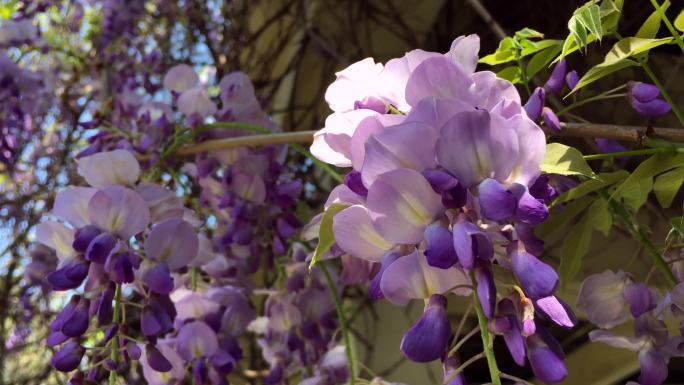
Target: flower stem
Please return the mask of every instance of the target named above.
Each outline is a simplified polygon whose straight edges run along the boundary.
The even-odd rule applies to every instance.
[[[501,381],[497,364],[493,349],[493,340],[491,335],[488,330],[487,320],[478,297],[476,290],[473,290],[473,299],[477,316],[483,344],[484,353],[486,357],[492,382],[495,385],[501,385]],[[471,270],[470,275],[473,287],[476,287],[476,283],[474,274]]]
[[[117,325],[120,321],[121,315],[121,284],[116,285],[115,293],[113,315],[113,323]],[[111,353],[110,357],[112,361],[117,362],[119,354],[119,347],[118,330],[111,341]],[[111,370],[109,376],[109,385],[115,385],[117,382],[117,375],[116,370]]]
[[[556,113],[557,116],[561,116],[572,110],[590,102],[595,101],[613,98],[620,97],[624,97],[625,93],[615,94],[613,93],[619,91],[626,87],[626,83],[622,85],[610,90],[608,90],[592,97],[588,97],[588,98],[577,101],[569,105]]]
[[[343,342],[347,356],[350,373],[350,378],[349,385],[355,385],[355,366],[352,347],[343,307],[335,286],[325,263],[322,261],[316,265],[321,269],[323,274],[336,310]]]
[[[666,26],[674,38],[680,48],[684,53],[684,42],[679,34],[667,17],[665,12],[659,4],[657,0],[651,0],[651,2],[658,13],[663,22]]]
[[[684,128],[684,117],[663,85],[659,80],[656,75],[653,71],[648,64],[644,58],[638,58],[639,62],[648,76],[660,91],[660,92],[663,97],[671,107],[672,112],[673,112],[679,121]]]
[[[684,152],[684,150],[679,149],[675,148],[660,147],[656,148],[650,148],[644,149],[614,152],[599,154],[595,154],[583,156],[584,160],[593,160],[614,158],[618,157],[627,156],[650,155],[655,154],[661,154],[677,152]]]
[[[677,279],[665,260],[658,250],[648,237],[639,227],[635,225],[633,220],[623,206],[618,202],[610,197],[607,192],[603,190],[599,190],[599,195],[608,202],[611,207],[613,212],[619,216],[625,223],[628,231],[634,238],[642,244],[652,258],[655,264],[665,276],[668,282],[669,287],[672,288],[678,284]]]

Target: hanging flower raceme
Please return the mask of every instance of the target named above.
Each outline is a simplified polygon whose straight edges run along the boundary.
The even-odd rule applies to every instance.
[[[475,72],[480,38],[472,35],[456,39],[446,54],[415,50],[382,66],[367,58],[338,73],[336,81],[329,87],[325,97],[334,113],[327,118],[325,127],[315,134],[311,152],[321,160],[339,166],[350,166],[354,169],[345,178],[345,184],[334,189],[325,207],[334,203],[346,207],[333,217],[333,231],[337,246],[349,255],[382,265],[371,283],[370,295],[403,305],[412,299],[423,299],[426,304],[423,316],[406,332],[400,348],[408,358],[420,362],[446,358],[451,330],[445,313],[449,294],[468,295],[475,289],[485,315],[501,327],[492,330],[503,335],[517,363],[524,366],[526,355],[536,375],[545,382],[559,382],[566,373],[559,345],[544,328],[542,320],[550,320],[564,327],[574,327],[575,319],[568,307],[554,295],[559,280],[554,268],[540,259],[543,248],[531,229],[546,219],[550,185],[540,175],[540,166],[545,154],[545,135],[532,119],[541,116],[545,90],[538,90],[524,109],[515,86],[487,71]],[[498,265],[496,276],[517,288],[511,295],[496,290],[494,265]],[[560,67],[551,77],[560,84],[547,87],[549,93],[564,85],[565,69]]]
[[[159,339],[172,330],[176,311],[169,295],[178,282],[175,275],[185,271],[198,252],[199,240],[195,228],[183,218],[187,216],[180,200],[162,186],[139,182],[140,167],[134,156],[127,150],[116,150],[81,158],[78,163],[78,171],[89,187],[69,186],[57,195],[51,215],[55,219],[39,224],[36,231],[36,240],[56,251],[59,261],[58,268],[47,276],[47,280],[55,291],[73,291],[71,299],[51,324],[48,344],[58,349],[51,363],[59,371],[70,372],[79,368],[88,336],[99,328],[106,331],[103,339],[95,342],[97,347],[89,357],[90,363],[108,358],[103,366],[108,370],[117,370],[130,359],[138,359],[140,351],[132,341],[138,337],[147,341],[145,348],[148,364],[160,371],[168,371],[168,360],[155,345]],[[132,308],[139,310],[140,335],[131,335],[132,329],[120,319],[125,304],[123,298],[136,297],[139,304]],[[99,377],[103,372],[100,367],[93,367],[89,376]]]

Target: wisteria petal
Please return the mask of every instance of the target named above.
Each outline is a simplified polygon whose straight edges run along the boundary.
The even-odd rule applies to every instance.
[[[498,221],[512,218],[516,212],[518,202],[514,194],[497,181],[488,177],[482,181],[478,187],[478,199],[482,216],[486,219]]]
[[[88,212],[88,204],[93,195],[98,191],[94,188],[70,186],[58,193],[55,199],[52,214],[56,217],[67,222],[76,228],[84,227],[90,223]]]
[[[571,308],[564,302],[556,296],[548,296],[550,297],[540,298],[535,302],[538,309],[545,315],[554,322],[559,325],[567,328],[571,328],[575,326],[577,322],[576,318]]]
[[[509,254],[511,258],[513,270],[522,288],[526,295],[533,299],[538,299],[552,295],[558,284],[559,278],[557,272],[549,265],[541,261],[536,257],[526,251],[521,242],[512,242],[509,248]]]
[[[472,82],[467,72],[448,58],[439,56],[428,58],[418,65],[411,74],[406,85],[406,100],[409,105],[413,106],[417,106],[420,101],[428,97],[432,98],[449,97],[457,97],[461,99],[467,98],[467,95],[462,94],[461,90],[466,90],[471,86]]]
[[[516,220],[525,224],[534,225],[541,223],[548,217],[548,207],[542,202],[530,194],[526,186],[518,184],[514,184],[510,189],[516,197],[518,201],[515,216]]]
[[[364,186],[370,186],[379,175],[397,168],[406,168],[421,171],[435,166],[435,146],[438,134],[434,128],[417,122],[408,122],[396,126],[388,127],[382,131],[369,137],[365,143],[365,155],[361,173]]]
[[[115,151],[102,152],[78,159],[78,164],[77,171],[86,181],[90,186],[97,187],[102,187],[115,185],[132,186],[139,179],[140,173],[140,165],[132,153],[127,150],[113,150]]]
[[[216,106],[209,96],[206,90],[203,86],[196,86],[182,92],[177,101],[179,111],[188,117],[194,115],[198,115],[203,119],[215,114],[218,111]]]
[[[384,115],[375,115],[366,117],[360,121],[355,130],[351,136],[350,147],[350,158],[354,169],[360,171],[363,165],[365,156],[365,144],[370,136],[381,132],[387,127],[397,125],[403,122],[407,118],[403,115],[395,114],[386,114]]]
[[[402,256],[396,252],[387,252],[382,258],[381,262],[381,266],[379,270],[373,278],[369,286],[368,292],[369,298],[374,299],[381,299],[385,298],[381,288],[381,283],[382,277],[387,268],[399,258]]]
[[[639,377],[639,381],[640,385],[660,385],[668,378],[668,369],[667,362],[663,356],[657,351],[653,349],[645,349],[640,351],[638,356],[641,369],[641,373]]]
[[[407,103],[405,90],[410,77],[418,65],[428,58],[436,57],[440,57],[440,54],[419,49],[415,49],[406,53],[403,57],[389,60],[380,73],[377,80],[379,87],[379,95],[401,111],[406,112],[411,109],[411,105]]]
[[[458,262],[458,258],[455,251],[454,246],[452,233],[445,227],[439,224],[433,224],[425,228],[424,236],[427,243],[425,254],[429,265],[435,267],[446,269],[452,266]]]
[[[629,337],[618,335],[612,332],[604,330],[594,330],[589,333],[589,337],[592,342],[601,342],[613,347],[625,349],[636,352],[641,350],[647,342],[647,339],[643,337]]]
[[[375,229],[369,215],[368,211],[364,206],[358,205],[354,205],[343,210],[336,214],[333,219],[333,232],[335,236],[335,241],[341,249],[355,257],[364,259],[374,262],[380,262],[381,257],[394,245],[384,239]]]
[[[538,379],[546,383],[554,383],[561,382],[568,374],[562,357],[560,356],[539,337],[535,334],[527,338],[528,356],[533,372]]]
[[[657,304],[657,299],[655,295],[648,286],[643,283],[630,283],[625,286],[624,291],[624,297],[629,304],[632,317],[637,318],[643,314],[655,308]]]
[[[493,245],[491,239],[478,227],[474,224],[469,222],[464,221],[456,223],[453,227],[453,244],[461,266],[467,269],[473,269],[476,264],[476,258],[487,261],[492,259],[493,255]]]
[[[326,118],[325,127],[315,133],[313,143],[310,148],[312,154],[321,161],[340,167],[348,167],[352,166],[351,157],[351,139],[360,123],[367,117],[378,115],[376,111],[364,109],[345,112],[339,112],[331,114]]]
[[[524,109],[527,115],[532,121],[536,121],[540,118],[545,101],[545,90],[541,87],[537,87],[532,94],[525,105],[524,104]]]
[[[333,111],[338,112],[350,111],[355,109],[355,102],[362,100],[369,96],[373,96],[377,77],[384,67],[381,63],[375,63],[374,59],[369,57],[353,64],[343,70],[336,73],[336,79],[327,89],[325,95],[325,100]]]
[[[151,231],[144,244],[145,251],[148,258],[165,263],[170,270],[174,271],[189,264],[196,256],[199,248],[199,240],[196,232],[191,224],[181,219],[168,219],[154,226]]]
[[[180,64],[171,68],[165,75],[163,79],[163,85],[166,90],[178,93],[179,94],[186,90],[196,86],[199,82],[199,78],[196,72],[189,66],[185,64]]]
[[[455,63],[460,66],[462,70],[466,73],[472,74],[476,68],[478,60],[478,55],[480,48],[480,40],[479,36],[475,34],[457,37],[452,43],[449,52],[444,55],[449,58]]]
[[[628,304],[623,295],[624,288],[627,286],[628,280],[624,272],[620,271],[616,273],[606,269],[604,272],[591,275],[584,280],[580,288],[577,301],[577,308],[585,313],[589,321],[599,327],[609,329],[622,323],[629,319]]]
[[[486,111],[478,110],[458,113],[441,128],[441,135],[437,143],[437,156],[439,163],[453,174],[464,187],[468,188],[477,184],[485,178],[493,178],[499,180],[506,180],[514,166],[510,159],[518,159],[518,140],[515,131],[507,128],[508,123],[500,122],[501,118],[496,115],[491,115]]]
[[[176,340],[176,347],[179,354],[185,360],[190,361],[197,358],[210,357],[218,350],[218,340],[216,334],[205,322],[199,321],[193,321],[182,326],[178,333]]]
[[[88,206],[89,216],[92,224],[104,231],[108,231],[121,237],[126,240],[146,229],[149,223],[150,213],[146,203],[136,192],[127,188],[120,186],[111,186],[99,190],[91,199]]]
[[[233,177],[232,186],[235,192],[242,198],[256,204],[261,204],[264,202],[266,195],[266,187],[262,178],[258,175],[253,174],[239,173]]]
[[[74,240],[75,233],[73,229],[68,228],[62,224],[57,222],[47,221],[36,225],[36,240],[42,244],[54,250],[60,259],[65,260],[76,255],[76,251],[72,247]]]
[[[493,318],[496,304],[496,288],[492,271],[489,267],[484,267],[475,269],[475,277],[477,285],[477,294],[484,313],[487,318]]]
[[[403,336],[400,346],[401,351],[412,361],[424,363],[442,358],[445,354],[451,332],[451,327],[447,316],[446,307],[447,302],[445,297],[441,295],[432,295],[429,299],[428,303],[422,315],[419,319]]]
[[[417,171],[402,168],[387,172],[379,176],[370,187],[367,199],[367,204],[374,226],[382,237],[391,242],[398,243],[417,243],[422,239],[424,228],[444,211],[440,196],[436,194],[425,178]]]

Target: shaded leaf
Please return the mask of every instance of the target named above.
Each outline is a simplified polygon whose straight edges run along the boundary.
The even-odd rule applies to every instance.
[[[577,186],[565,192],[554,200],[553,205],[577,199],[597,190],[607,187],[623,180],[629,176],[629,172],[622,170],[610,173],[599,173],[597,179],[592,179],[582,182]]]
[[[675,18],[674,23],[674,27],[680,31],[684,32],[684,9],[682,9],[677,17]]]
[[[568,95],[570,95],[582,88],[612,73],[631,66],[637,66],[638,63],[629,59],[625,59],[614,63],[606,64],[600,64],[593,67],[582,76],[578,83]]]
[[[586,4],[577,10],[576,17],[579,22],[588,31],[596,36],[598,40],[601,40],[603,33],[603,29],[601,23],[601,11],[599,5],[595,4]]]
[[[684,183],[684,167],[680,167],[663,174],[657,177],[654,184],[653,189],[659,204],[664,208],[669,208],[676,195]]]
[[[559,53],[562,48],[559,44],[552,46],[537,53],[531,58],[527,65],[526,74],[528,78],[532,78],[538,72],[543,68],[548,65],[555,56]]]
[[[505,68],[497,73],[497,76],[501,78],[509,81],[514,84],[520,83],[522,75],[519,67],[515,66],[511,66]]]
[[[349,206],[348,204],[336,203],[332,203],[324,213],[320,223],[319,234],[319,240],[310,264],[310,268],[317,262],[319,258],[329,250],[335,242],[333,230],[333,218],[338,213]]]
[[[583,257],[587,254],[591,240],[593,227],[591,213],[591,208],[582,218],[579,222],[572,227],[568,233],[563,243],[561,251],[561,262],[559,268],[559,274],[562,286],[565,286],[580,270]]]
[[[540,238],[544,240],[548,239],[552,234],[554,232],[559,231],[568,223],[593,203],[597,199],[594,197],[584,196],[570,203],[564,207],[552,210],[547,220],[535,228],[535,234]]]
[[[629,208],[634,212],[637,212],[646,201],[650,192],[653,190],[653,177],[641,179],[629,185],[629,188],[623,190],[621,195],[625,206]]]
[[[601,200],[596,200],[589,210],[591,214],[591,219],[592,225],[595,230],[600,231],[606,238],[609,234],[613,223],[613,219],[608,202],[603,199],[599,199]]]
[[[593,171],[584,159],[581,152],[574,148],[558,143],[551,143],[546,145],[546,153],[545,158],[541,166],[541,171],[547,173],[566,175],[581,175],[592,178],[596,177]]]
[[[654,11],[645,21],[637,32],[635,36],[639,38],[645,38],[650,39],[655,38],[659,30],[661,23],[661,19],[658,11]],[[669,0],[660,5],[664,12],[670,5]]]
[[[544,34],[533,29],[525,27],[515,33],[515,37],[519,39],[520,40],[534,38],[543,38]]]
[[[623,59],[629,58],[639,54],[647,52],[652,49],[665,44],[672,42],[673,38],[669,37],[660,39],[649,39],[634,37],[628,37],[622,39],[616,43],[606,55],[604,62],[601,64],[606,64],[615,63]]]
[[[627,192],[636,190],[641,191],[646,184],[642,185],[641,181],[645,179],[650,179],[652,185],[652,178],[657,175],[684,164],[684,154],[670,155],[658,154],[652,156],[640,164],[625,181],[621,183],[612,195],[612,198],[620,198]]]

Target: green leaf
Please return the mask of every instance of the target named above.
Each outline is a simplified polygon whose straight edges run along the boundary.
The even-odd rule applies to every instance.
[[[603,29],[601,23],[601,10],[598,4],[587,4],[579,8],[575,16],[581,25],[600,40],[603,35]]]
[[[592,179],[582,182],[577,186],[565,192],[554,200],[553,205],[566,202],[577,199],[597,190],[607,187],[623,180],[629,176],[629,172],[622,170],[610,173],[599,173],[597,179]]]
[[[333,230],[333,218],[338,213],[349,206],[348,204],[338,203],[333,203],[327,208],[322,217],[319,230],[318,243],[311,261],[309,267],[313,267],[320,257],[331,248],[335,241]]]
[[[530,60],[527,65],[526,72],[527,78],[531,78],[538,72],[543,68],[548,65],[555,56],[561,51],[562,47],[558,44],[550,47],[539,52],[534,55]]]
[[[642,162],[625,181],[621,183],[612,195],[612,198],[618,198],[623,196],[627,192],[631,194],[632,200],[636,195],[635,191],[642,191],[644,187],[649,183],[642,184],[641,180],[648,179],[650,180],[657,175],[684,164],[684,154],[673,155],[657,154]]]
[[[651,13],[651,14],[642,25],[636,34],[636,37],[641,38],[645,38],[650,39],[655,38],[659,30],[661,23],[661,18],[659,13],[657,10]],[[664,12],[670,5],[669,0],[660,5]]]
[[[603,235],[607,237],[610,233],[611,228],[613,223],[613,219],[608,202],[604,199],[600,199],[593,204],[589,210],[591,214],[591,219],[592,225],[595,230],[600,231]]]
[[[563,175],[582,175],[591,178],[595,178],[596,176],[593,171],[584,159],[581,152],[574,148],[558,143],[551,143],[546,145],[546,155],[541,167],[541,171],[547,173],[551,173]]]
[[[492,54],[485,56],[478,61],[481,63],[492,65],[500,64],[515,60],[516,60],[516,45],[515,40],[511,37],[506,37],[500,41],[499,45],[496,51]]]
[[[636,55],[647,52],[652,49],[662,45],[667,44],[673,41],[672,37],[657,39],[647,39],[635,37],[627,37],[618,41],[606,55],[604,62],[601,64],[607,64],[619,62],[620,60],[635,56]]]
[[[629,188],[623,190],[621,194],[624,203],[626,207],[630,208],[633,212],[637,212],[646,201],[650,192],[653,190],[653,178],[643,178],[629,185]]]
[[[536,227],[535,228],[535,234],[540,238],[544,240],[548,239],[553,233],[560,230],[574,218],[585,210],[585,209],[597,199],[594,197],[585,196],[570,203],[564,207],[553,210],[552,211],[548,219]]]
[[[675,18],[674,23],[674,27],[680,31],[684,32],[684,9],[682,9],[677,17]]]
[[[580,22],[576,16],[573,16],[568,22],[568,28],[570,31],[570,35],[578,45],[579,49],[585,48],[587,44],[587,32],[585,28],[581,22]]]
[[[669,208],[676,195],[684,183],[684,167],[680,167],[661,175],[656,178],[653,188],[654,192],[659,203],[663,208]]]
[[[567,285],[571,280],[580,270],[583,257],[587,254],[591,240],[593,227],[591,215],[592,211],[591,208],[582,218],[579,222],[572,227],[564,240],[561,251],[561,262],[559,268],[560,279],[563,286]]]
[[[596,65],[584,74],[576,86],[566,97],[572,94],[582,88],[612,73],[628,67],[640,65],[636,62],[629,59],[625,59],[614,63]]]
[[[621,15],[623,4],[623,0],[605,0],[600,4],[601,11],[602,27],[604,31],[604,35],[610,34],[611,32],[615,31],[619,21]]]
[[[519,67],[515,66],[509,66],[498,72],[497,71],[497,76],[503,79],[509,80],[511,83],[516,84],[521,82],[522,75]]]
[[[525,57],[543,50],[552,47],[557,46],[562,47],[563,41],[554,39],[545,39],[547,40],[535,41],[524,41],[523,47],[521,51],[521,57]]]
[[[515,33],[515,36],[518,40],[522,40],[538,38],[543,38],[544,34],[533,29],[525,27]]]

